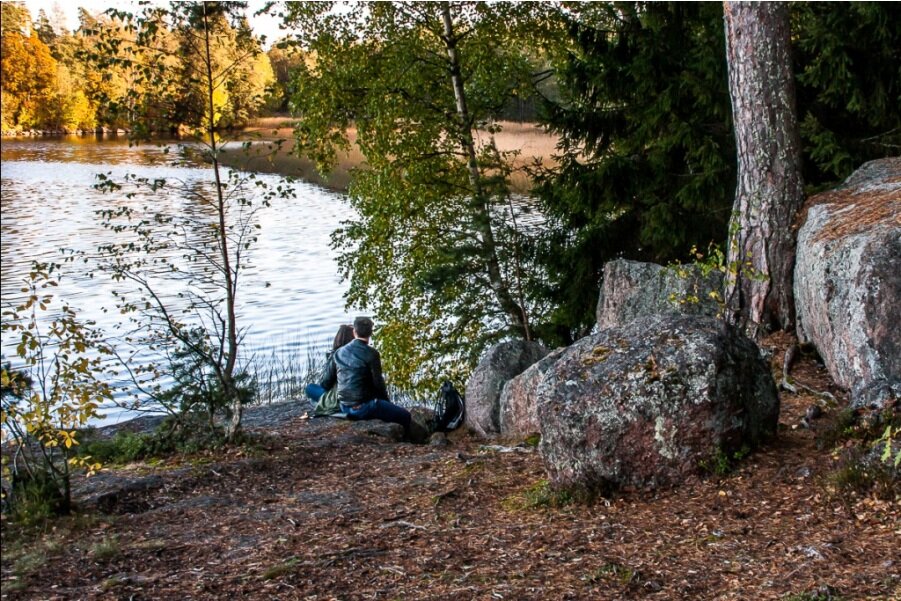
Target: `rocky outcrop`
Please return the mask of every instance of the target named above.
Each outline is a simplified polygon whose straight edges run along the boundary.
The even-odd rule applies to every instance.
[[[852,406],[880,408],[896,402],[901,394],[901,158],[891,158],[866,163],[839,188],[813,197],[806,204],[806,217],[798,234],[794,292],[797,308],[799,340],[812,342],[822,357],[830,374],[838,385],[851,391]]]
[[[516,376],[547,354],[547,349],[539,343],[520,340],[513,340],[496,344],[490,348],[472,373],[467,383],[465,395],[466,403],[466,413],[465,422],[469,429],[480,435],[497,434],[500,430],[500,394],[507,381]]]
[[[600,329],[621,326],[639,317],[647,315],[717,315],[721,307],[709,294],[714,291],[722,295],[723,283],[723,272],[713,270],[705,275],[697,265],[684,265],[665,267],[655,264],[619,259],[605,263],[602,287],[596,312],[597,322]]]
[[[753,341],[707,316],[650,316],[586,337],[564,351],[537,386],[537,412],[541,435],[540,450],[553,485],[593,491],[624,487],[651,487],[673,485],[713,461],[753,446],[776,431],[780,403],[770,370]]]
[[[499,401],[500,405],[499,428],[501,434],[512,436],[528,436],[539,432],[536,395],[537,386],[559,357],[566,349],[561,347],[547,355],[507,382],[502,389]]]

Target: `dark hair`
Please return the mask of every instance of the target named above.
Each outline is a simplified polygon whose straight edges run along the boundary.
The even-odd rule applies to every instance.
[[[340,326],[338,331],[334,339],[332,351],[336,350],[350,342],[354,339],[353,331],[354,332],[353,326],[344,324]]]
[[[353,327],[354,331],[359,338],[369,338],[372,333],[374,324],[371,318],[364,316],[359,316],[354,320]]]

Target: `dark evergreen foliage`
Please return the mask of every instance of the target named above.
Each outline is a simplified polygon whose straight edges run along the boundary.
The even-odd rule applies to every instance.
[[[558,308],[554,321],[571,329],[592,323],[603,263],[616,256],[661,262],[684,255],[692,245],[724,240],[734,186],[734,145],[726,74],[721,5],[712,3],[619,3],[613,5],[594,5],[571,17],[570,29],[574,46],[558,72],[564,103],[548,107],[547,126],[561,135],[563,155],[560,169],[537,188],[547,214],[555,223],[555,231],[546,241],[543,255],[556,279],[548,288]]]
[[[823,188],[850,175],[860,164],[868,160],[901,154],[901,5],[885,2],[828,3],[796,3],[793,8],[793,48],[797,86],[798,116],[805,153],[804,177],[809,187]]]
[[[690,247],[724,242],[735,188],[736,159],[724,48],[722,4],[716,3],[599,3],[579,7],[568,15],[571,47],[557,66],[562,102],[546,104],[543,123],[562,137],[560,168],[544,177],[537,191],[553,226],[540,251],[549,272],[558,276],[542,291],[557,309],[552,318],[559,334],[579,334],[593,323],[603,263],[616,257],[665,262],[686,258]],[[810,191],[834,185],[866,160],[899,154],[901,135],[901,10],[891,3],[797,3],[792,5],[792,35],[805,182]]]

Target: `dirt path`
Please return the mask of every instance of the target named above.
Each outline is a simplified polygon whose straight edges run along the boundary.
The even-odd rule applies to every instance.
[[[746,459],[732,475],[689,480],[678,489],[651,494],[636,491],[591,504],[562,503],[543,484],[545,478],[539,453],[527,447],[498,447],[455,433],[445,448],[395,443],[343,420],[301,419],[300,412],[280,411],[275,424],[257,424],[266,437],[256,449],[234,449],[225,457],[196,456],[156,466],[134,465],[115,472],[156,483],[120,496],[105,515],[65,520],[29,546],[33,557],[25,570],[26,550],[8,545],[8,526],[4,522],[3,599],[774,599],[817,590],[848,600],[901,598],[898,551],[901,533],[897,503],[861,497],[843,502],[829,494],[824,480],[831,467],[830,451],[816,448],[817,431],[828,427],[832,414],[816,422],[813,430],[795,428],[812,398],[788,395],[783,400],[781,436],[771,445]],[[811,362],[796,368],[797,377],[813,383],[824,376]]]

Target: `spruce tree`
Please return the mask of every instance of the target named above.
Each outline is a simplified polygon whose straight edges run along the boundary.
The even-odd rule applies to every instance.
[[[662,262],[684,255],[693,244],[701,247],[724,238],[734,189],[734,151],[725,61],[721,5],[709,3],[618,3],[589,5],[568,18],[573,47],[559,66],[559,80],[564,102],[549,107],[545,124],[561,136],[562,154],[559,169],[546,178],[538,189],[545,211],[555,227],[545,241],[543,257],[554,277],[545,290],[558,308],[554,319],[563,338],[593,324],[602,265],[617,256]]]

